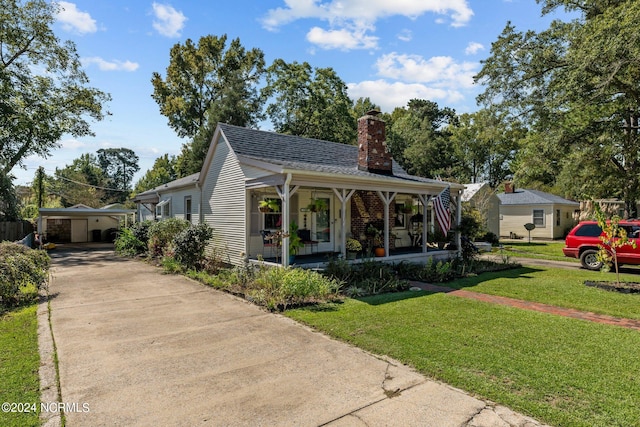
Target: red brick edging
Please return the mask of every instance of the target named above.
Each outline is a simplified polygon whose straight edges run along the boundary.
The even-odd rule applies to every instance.
[[[442,286],[420,282],[410,281],[411,286],[418,287],[423,290],[431,292],[444,293],[464,298],[472,299],[480,301],[550,314],[611,325],[640,330],[640,320],[628,319],[581,311],[573,309],[554,306],[546,304],[515,299],[511,298],[480,293],[466,290],[460,290]]]

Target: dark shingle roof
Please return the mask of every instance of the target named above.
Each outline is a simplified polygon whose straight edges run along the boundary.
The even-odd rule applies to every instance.
[[[518,189],[513,193],[502,193],[498,194],[502,205],[520,205],[543,204],[557,204],[574,205],[579,206],[578,202],[573,201],[548,193],[536,190]]]
[[[237,155],[281,166],[285,168],[336,174],[369,177],[376,177],[428,183],[443,183],[436,180],[409,175],[397,162],[393,162],[393,176],[386,176],[359,170],[357,166],[358,158],[358,146],[350,145],[321,140],[282,134],[219,123],[218,125],[234,151]]]

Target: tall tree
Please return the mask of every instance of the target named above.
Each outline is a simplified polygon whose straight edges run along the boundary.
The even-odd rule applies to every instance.
[[[263,103],[257,86],[264,73],[264,53],[256,48],[246,51],[238,38],[232,40],[227,48],[227,35],[219,37],[209,35],[200,38],[197,46],[191,39],[187,39],[184,44],[175,44],[170,52],[170,60],[165,79],[157,72],[153,73],[151,82],[154,88],[152,96],[160,108],[160,112],[168,118],[169,126],[174,129],[179,136],[192,139],[183,148],[181,156],[185,158],[182,163],[186,165],[184,174],[194,173],[200,170],[210,142],[208,138],[213,132],[217,123],[221,122],[241,126],[254,126],[262,118],[261,113]]]
[[[391,115],[394,119],[388,135],[388,142],[392,155],[410,173],[420,176],[432,178],[438,177],[445,178],[453,178],[455,174],[456,159],[450,133],[449,126],[457,124],[457,116],[454,110],[447,107],[441,108],[433,101],[417,99],[411,99],[404,111],[394,111]]]
[[[138,163],[139,158],[133,150],[125,148],[111,148],[109,149],[101,149],[97,151],[98,158],[98,162],[107,180],[107,184],[110,189],[107,192],[107,197],[112,202],[125,202],[131,189],[132,179],[135,173],[140,169]]]
[[[517,121],[509,120],[503,115],[499,115],[494,111],[483,109],[473,113],[467,113],[460,115],[458,125],[449,127],[458,165],[455,175],[457,179],[463,182],[489,182],[490,186],[495,189],[507,175],[514,174],[511,167],[519,146],[519,142],[524,136],[526,132]]]
[[[108,185],[108,181],[95,155],[86,153],[73,160],[72,164],[68,165],[63,168],[56,168],[53,180],[48,186],[49,192],[60,197],[60,201],[64,207],[68,207],[78,204],[83,204],[95,208],[97,208],[104,204],[106,199],[105,192]]]
[[[357,125],[351,114],[353,103],[348,96],[346,85],[331,68],[312,68],[307,62],[301,63],[296,62],[288,63],[281,59],[276,59],[267,71],[267,82],[262,91],[264,97],[271,100],[266,110],[276,132],[349,144],[354,144],[356,140]]]
[[[599,173],[582,177],[587,180],[578,192],[581,198],[596,197],[618,197],[623,198],[628,216],[637,216],[636,204],[640,197],[640,143],[638,122],[640,117],[640,33],[636,30],[640,17],[640,3],[632,0],[603,1],[599,0],[540,0],[545,14],[562,8],[578,17],[569,22],[555,20],[548,29],[538,33],[531,31],[520,33],[509,23],[492,47],[491,54],[475,80],[487,86],[479,101],[492,104],[521,119],[541,136],[536,139],[545,141],[541,149],[559,146],[554,151],[563,158],[549,159],[558,163],[560,171],[554,178],[564,175],[563,170],[578,161],[591,170],[610,168],[618,183],[614,188],[602,189]],[[541,152],[532,146],[529,151],[535,154]]]
[[[2,189],[11,189],[10,173],[15,166],[19,166],[28,155],[48,156],[57,145],[62,135],[84,136],[91,135],[88,119],[100,120],[104,117],[103,104],[110,99],[109,95],[87,85],[89,81],[81,66],[74,44],[70,41],[62,42],[54,34],[51,28],[59,8],[58,3],[42,0],[0,0],[1,19],[0,32],[0,174],[3,180],[9,179],[9,183],[3,182]],[[1,196],[7,204],[13,197],[3,190]]]

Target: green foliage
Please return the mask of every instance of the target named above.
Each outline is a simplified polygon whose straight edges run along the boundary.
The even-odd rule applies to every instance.
[[[188,228],[178,233],[173,239],[174,257],[179,263],[187,269],[198,269],[202,267],[202,262],[204,259],[204,253],[207,243],[213,236],[213,230],[207,223],[201,223],[196,225],[192,225]]]
[[[404,280],[399,279],[396,271],[393,265],[372,260],[365,260],[361,263],[353,264],[341,259],[331,259],[325,269],[324,274],[342,284],[341,291],[350,296],[359,295],[369,295],[390,292],[396,292],[409,289],[408,283]]]
[[[640,196],[640,139],[637,130],[640,117],[640,98],[637,94],[640,71],[640,46],[636,23],[640,20],[640,3],[628,0],[606,2],[594,1],[579,2],[543,0],[541,4],[546,14],[562,8],[573,12],[569,21],[553,20],[548,29],[538,32],[531,31],[519,32],[510,22],[492,45],[491,54],[476,77],[476,81],[484,85],[486,91],[478,98],[481,102],[522,121],[531,131],[514,166],[515,178],[522,185],[535,185],[561,188],[564,193],[579,198],[619,197],[624,200],[628,217],[638,217],[636,203]]]
[[[611,262],[614,264],[616,273],[616,283],[620,284],[619,270],[617,254],[619,249],[625,246],[630,246],[635,249],[636,245],[635,240],[629,240],[626,230],[619,225],[620,217],[615,215],[609,220],[607,220],[598,203],[594,203],[595,211],[595,215],[599,225],[604,234],[599,237],[604,245],[599,245],[598,258],[603,264],[603,270],[607,271]]]
[[[170,127],[181,137],[193,138],[191,142],[183,146],[182,152],[177,160],[177,171],[181,177],[200,171],[216,124],[220,122],[241,126],[253,126],[262,118],[261,112],[263,101],[257,88],[264,72],[264,53],[256,48],[247,51],[236,37],[227,48],[227,35],[217,36],[208,35],[200,38],[196,45],[190,38],[183,44],[177,44],[172,47],[165,80],[158,72],[153,72],[152,81],[154,89],[152,96],[159,106],[161,114],[168,118]]]
[[[298,234],[299,227],[295,221],[291,221],[289,228],[289,234],[288,238],[289,252],[290,255],[296,255],[299,249],[303,248],[304,244],[302,240]]]
[[[285,309],[289,306],[318,301],[323,301],[336,298],[340,283],[334,279],[330,279],[314,271],[295,268],[263,268],[258,271],[246,294],[249,299],[272,310],[277,309]]]
[[[108,186],[107,178],[104,173],[98,162],[98,158],[94,154],[85,153],[78,158],[73,160],[71,164],[67,165],[63,168],[56,168],[53,179],[46,177],[47,186],[50,192],[60,195],[60,200],[63,206],[67,207],[79,204],[83,204],[90,207],[97,208],[104,204],[107,200],[105,192],[102,188]]]
[[[106,195],[109,202],[114,203],[118,202],[121,203],[126,201],[131,189],[131,182],[134,175],[140,168],[138,164],[139,158],[133,150],[125,148],[98,149],[98,161],[105,177],[106,177],[107,187],[113,190],[108,190]]]
[[[31,249],[19,244],[3,241],[0,245],[0,307],[10,307],[21,304],[35,301],[37,297],[37,290],[48,282],[49,275],[50,259],[46,251]]]
[[[21,164],[27,156],[36,155],[46,158],[57,145],[61,137],[66,134],[76,137],[91,135],[88,119],[101,120],[105,114],[101,105],[111,99],[108,95],[96,89],[87,86],[88,78],[84,72],[74,44],[70,41],[62,42],[56,36],[53,29],[60,4],[43,0],[21,1],[2,1],[2,24],[0,28],[0,56],[4,59],[0,63],[0,111],[0,177],[8,176],[14,167]]]
[[[181,232],[189,228],[190,224],[188,221],[176,218],[170,218],[165,220],[154,222],[149,226],[148,233],[148,245],[149,255],[154,256],[171,255],[173,248],[171,244],[174,238]]]
[[[133,192],[137,194],[154,188],[174,180],[178,178],[176,167],[176,158],[173,156],[169,157],[168,153],[156,159],[153,165],[135,185]]]
[[[452,281],[456,276],[456,271],[451,261],[434,261],[433,258],[429,258],[425,264],[418,264],[401,262],[397,268],[399,276],[405,279],[420,281],[431,283],[438,283]]]
[[[114,248],[116,253],[120,255],[127,256],[135,256],[142,253],[146,252],[147,247],[145,243],[137,238],[134,233],[130,228],[125,228],[120,231],[114,243]]]
[[[273,98],[273,102],[267,106],[266,112],[273,125],[276,132],[349,144],[355,143],[357,134],[356,122],[351,113],[353,103],[348,96],[346,85],[331,68],[313,68],[307,63],[287,63],[281,59],[276,59],[267,71],[267,81],[261,95],[266,99]]]

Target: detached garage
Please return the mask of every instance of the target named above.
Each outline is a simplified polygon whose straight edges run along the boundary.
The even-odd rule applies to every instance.
[[[126,225],[134,221],[135,215],[135,210],[123,209],[95,209],[80,204],[69,208],[39,208],[38,232],[45,237],[47,241],[58,243],[76,243],[112,241],[115,233],[120,227],[121,222]]]

